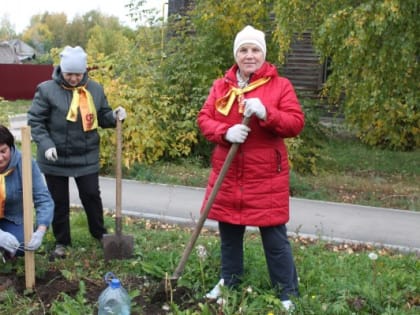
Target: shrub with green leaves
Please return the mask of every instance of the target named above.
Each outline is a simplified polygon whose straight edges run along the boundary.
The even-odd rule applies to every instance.
[[[278,0],[275,9],[277,27],[276,35],[282,48],[287,49],[293,35],[311,29],[315,45],[323,58],[330,58],[331,62],[330,70],[331,74],[327,80],[324,92],[334,102],[344,96],[344,109],[346,121],[358,134],[361,140],[367,144],[394,149],[411,150],[420,146],[420,70],[419,66],[420,46],[420,35],[419,2],[415,0],[364,0],[360,1],[342,0],[337,1],[323,0],[318,1],[296,0]]]

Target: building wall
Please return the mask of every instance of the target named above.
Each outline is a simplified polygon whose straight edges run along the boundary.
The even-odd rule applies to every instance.
[[[178,14],[185,15],[187,10],[191,9],[195,6],[194,0],[169,0],[168,5],[168,16],[170,16],[174,14]]]
[[[42,82],[51,79],[53,71],[53,65],[44,65],[22,64],[0,64],[0,97],[1,97],[7,100],[26,99],[32,99],[34,95],[37,85]]]

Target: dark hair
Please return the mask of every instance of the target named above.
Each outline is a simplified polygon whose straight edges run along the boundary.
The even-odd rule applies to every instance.
[[[10,147],[8,148],[14,148],[14,137],[7,127],[4,127],[6,126],[0,124],[0,144],[6,144]]]

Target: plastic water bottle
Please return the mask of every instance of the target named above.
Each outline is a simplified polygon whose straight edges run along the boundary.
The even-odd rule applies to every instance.
[[[108,272],[105,276],[105,282],[108,283],[108,287],[100,294],[98,301],[98,315],[111,315],[109,314],[118,315],[130,315],[130,298],[127,292],[121,285],[120,279],[119,281],[112,272]]]

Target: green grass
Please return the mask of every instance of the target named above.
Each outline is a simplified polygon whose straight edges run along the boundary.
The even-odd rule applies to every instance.
[[[105,262],[100,245],[89,236],[84,213],[74,210],[71,217],[73,244],[67,259],[48,262],[48,253],[54,243],[51,232],[47,233],[43,247],[36,255],[36,273],[39,278],[49,270],[58,270],[65,279],[79,287],[73,294],[60,294],[48,305],[28,291],[26,295],[11,288],[0,294],[0,313],[30,314],[93,314],[100,291],[92,295],[92,290],[99,287],[106,272],[113,271],[120,279],[132,298],[132,314],[156,315],[150,310],[151,298],[167,273],[171,274],[177,265],[184,247],[191,234],[188,228],[177,225],[164,224],[142,219],[126,218],[123,227],[124,234],[133,236],[135,240],[134,258]],[[360,245],[333,244],[297,236],[291,240],[299,277],[300,297],[295,299],[297,314],[357,314],[361,315],[392,314],[418,314],[420,305],[419,272],[420,262],[414,254],[400,254],[384,249]],[[220,264],[219,237],[212,232],[204,230],[196,243],[205,248],[207,255],[201,258],[194,249],[176,286],[169,290],[166,302],[172,312],[166,314],[236,314],[283,314],[280,303],[270,285],[260,238],[258,233],[247,232],[245,240],[245,272],[242,285],[235,290],[223,290],[226,303],[222,306],[207,302],[201,298],[218,280]],[[23,258],[13,264],[2,264],[2,271],[13,271],[24,276]],[[180,288],[187,288],[190,294],[187,300],[171,299]],[[114,219],[108,214],[105,219],[110,233],[114,233]],[[370,252],[378,256],[377,260],[369,259]],[[148,279],[139,287],[139,279]],[[49,279],[51,286],[56,279]]]
[[[133,168],[124,172],[126,177],[138,180],[152,182],[154,182],[199,187],[205,187],[210,169],[208,168],[204,168],[199,160],[190,158],[172,162],[159,161],[151,165],[141,165],[137,164],[133,166]]]
[[[292,191],[294,196],[305,198],[332,201],[343,202],[373,206],[420,211],[420,185],[420,148],[412,152],[399,152],[368,147],[362,144],[353,138],[341,138],[337,136],[330,139],[321,150],[321,159],[318,166],[319,172],[315,175],[292,174]]]
[[[27,112],[31,104],[31,100],[25,100],[9,101],[1,100],[1,97],[0,99],[0,123],[4,125],[9,126],[9,117],[18,114],[22,114]]]
[[[394,174],[398,173],[404,176],[420,176],[420,163],[419,158],[420,154],[419,150],[411,152],[402,152],[378,149],[374,149],[361,143],[354,138],[350,138],[344,139],[337,137],[331,139],[327,145],[327,152],[329,152],[330,159],[326,159],[321,166],[324,170],[330,168],[332,172],[342,173],[351,172],[356,174],[369,172],[377,174]]]

